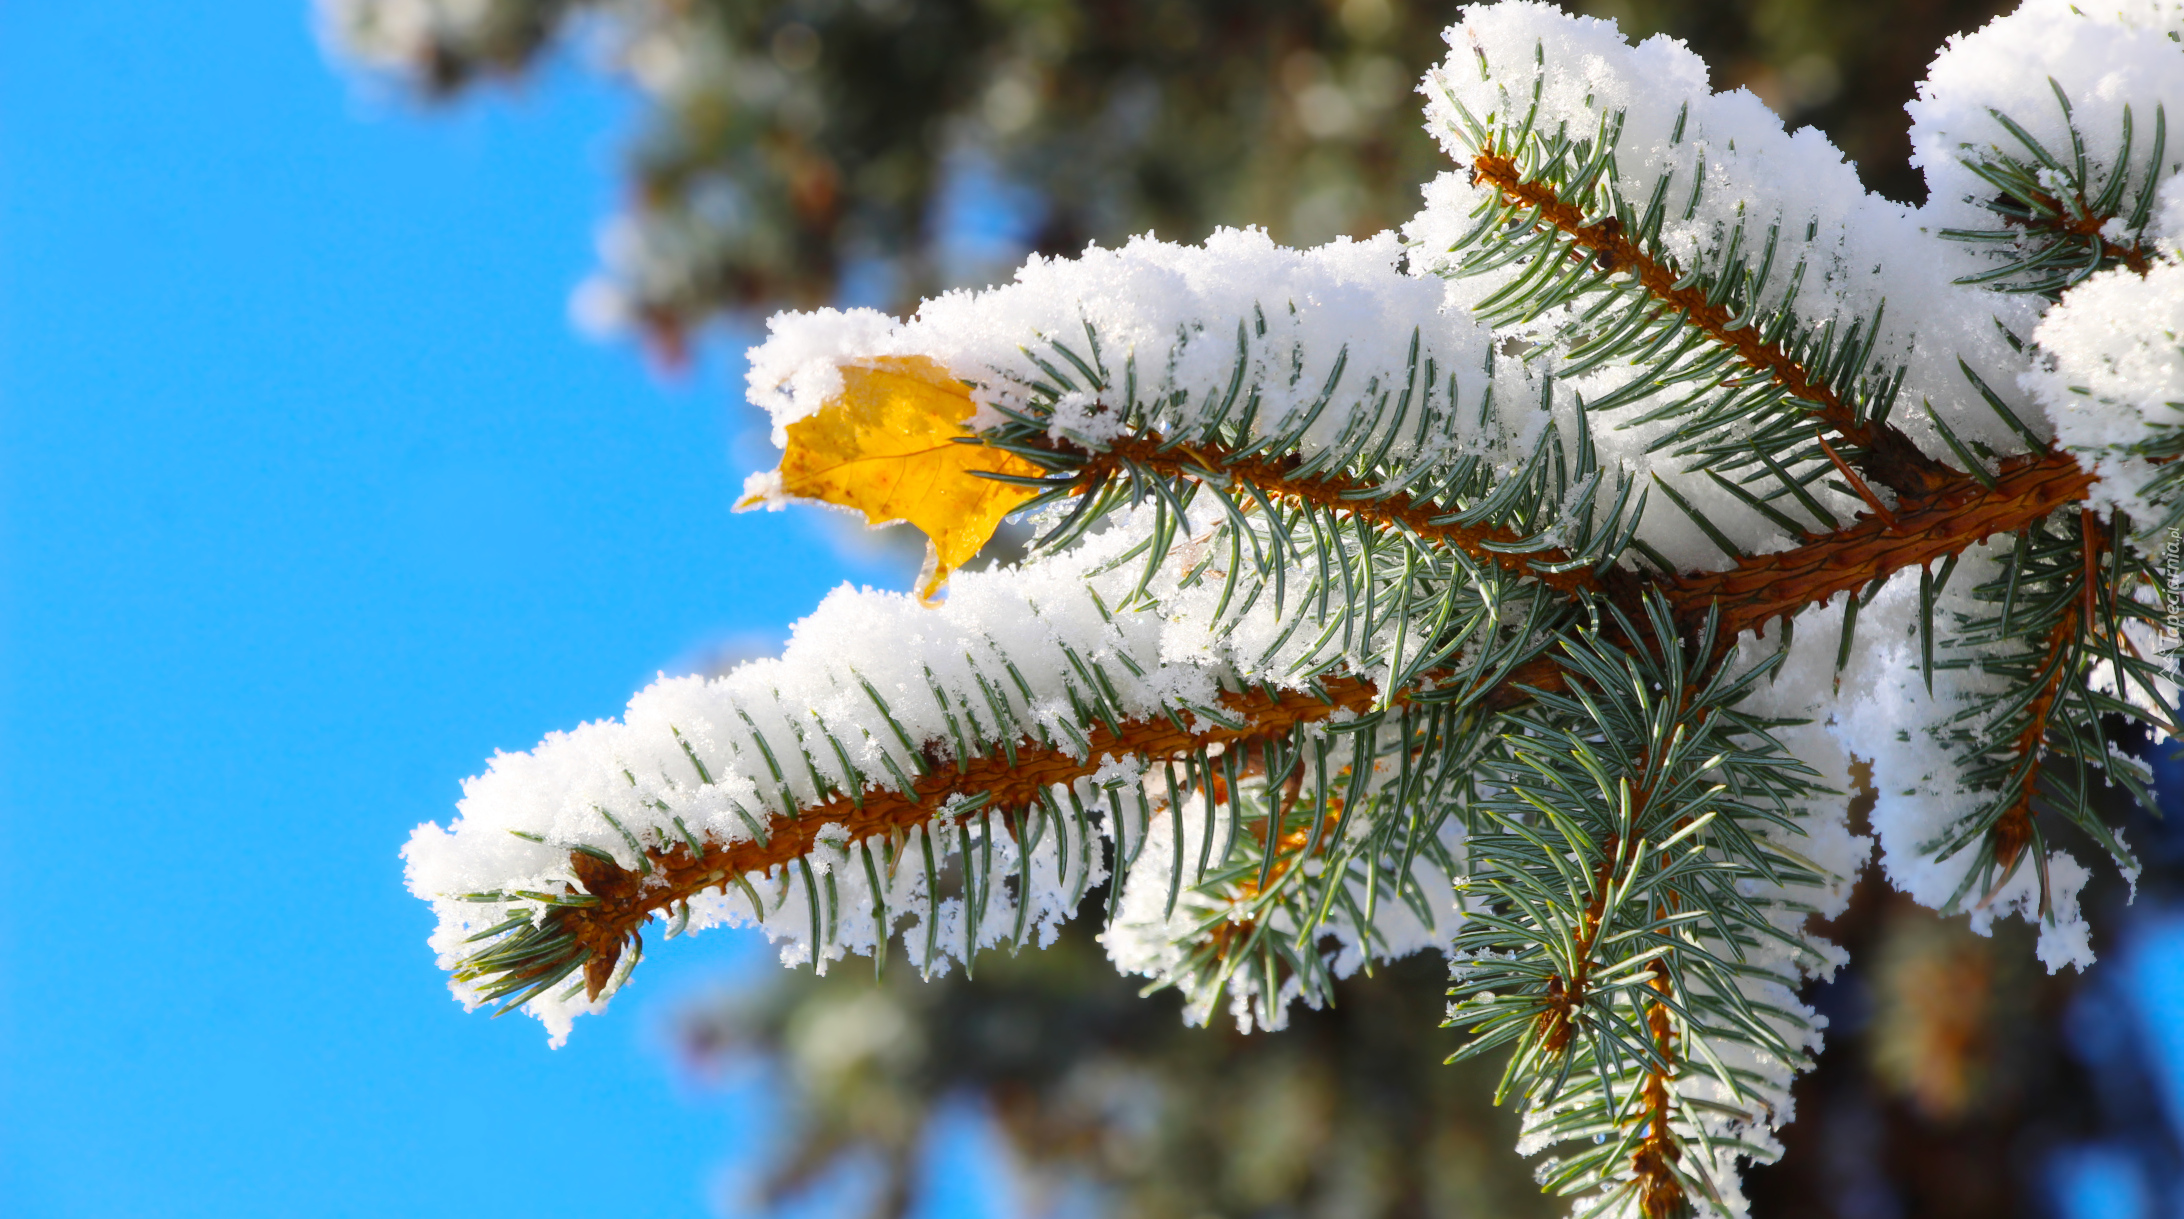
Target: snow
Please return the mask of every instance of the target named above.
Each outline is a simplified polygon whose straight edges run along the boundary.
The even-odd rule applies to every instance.
[[[2141,450],[2151,441],[2176,442],[2176,428],[2184,424],[2184,262],[2162,257],[2143,278],[2124,267],[2101,273],[2066,293],[2062,301],[2045,316],[2032,338],[2049,359],[2024,375],[2023,382],[2042,405],[2061,443],[2100,479],[2094,502],[2124,511],[2143,528],[2162,520],[2171,508],[2170,497],[2150,488],[2160,470]],[[2160,539],[2143,539],[2145,546],[2158,546]]]
[[[2148,172],[2157,107],[2166,111],[2168,134],[2159,176],[2172,177],[2184,161],[2184,47],[2175,40],[2184,30],[2184,6],[2169,2],[2077,4],[2064,0],[2031,0],[1973,33],[1952,37],[1935,59],[1907,110],[1911,117],[1912,163],[1923,170],[1930,193],[1921,220],[1933,228],[1985,230],[1999,228],[1999,218],[1980,204],[1996,193],[1969,165],[2002,154],[2030,163],[2033,156],[2000,120],[2005,115],[2056,158],[2073,167],[2073,129],[2083,143],[2095,195],[2118,169],[2125,107],[2131,111],[2133,137],[2124,199],[2134,198]],[[1988,255],[1971,246],[1959,246],[1960,273],[1980,270]],[[2119,227],[2112,241],[2137,237]],[[2066,119],[2057,89],[2070,100]]]
[[[992,405],[1021,410],[1058,371],[1071,376],[1074,368],[1049,345],[1059,345],[1106,371],[1110,383],[1135,384],[1135,400],[1092,414],[1094,396],[1079,386],[1055,404],[1052,434],[1094,444],[1107,441],[1132,408],[1168,434],[1220,407],[1243,349],[1246,383],[1260,402],[1254,435],[1276,436],[1315,404],[1338,367],[1341,406],[1372,400],[1374,388],[1409,383],[1414,330],[1421,358],[1473,385],[1492,361],[1490,332],[1460,312],[1446,309],[1443,285],[1396,269],[1404,250],[1393,234],[1296,251],[1278,246],[1260,229],[1222,229],[1196,247],[1138,237],[1118,249],[1088,248],[1079,258],[1032,258],[1009,284],[983,291],[954,291],[926,302],[908,323],[866,308],[780,314],[769,323],[769,339],[751,352],[750,397],[773,416],[775,444],[786,444],[786,425],[809,415],[841,389],[841,365],[906,354],[931,358],[978,389],[974,399],[989,408],[970,423],[976,429],[1000,422]],[[1339,438],[1349,411],[1329,410],[1309,430],[1300,451],[1309,455]],[[1462,415],[1458,436],[1477,436],[1476,416]]]

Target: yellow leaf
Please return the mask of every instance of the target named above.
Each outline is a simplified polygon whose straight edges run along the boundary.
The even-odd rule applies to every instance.
[[[977,470],[1032,476],[1042,472],[1017,456],[985,446],[953,443],[954,438],[972,434],[963,424],[975,411],[969,388],[928,357],[881,357],[866,364],[842,367],[843,389],[816,413],[787,427],[787,444],[779,471],[782,492],[791,497],[816,500],[862,510],[871,526],[903,520],[924,531],[930,545],[918,595],[930,602],[952,572],[975,555],[1009,512],[1038,493],[1032,489],[978,477]]]

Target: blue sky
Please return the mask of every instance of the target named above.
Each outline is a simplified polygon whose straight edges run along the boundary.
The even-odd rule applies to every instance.
[[[424,948],[428,911],[402,890],[397,849],[418,821],[448,817],[460,782],[498,748],[525,749],[548,730],[613,713],[651,676],[742,632],[779,633],[844,576],[900,584],[899,570],[845,568],[809,513],[731,515],[736,435],[749,426],[731,361],[665,385],[631,351],[574,334],[564,300],[590,265],[590,231],[614,200],[613,152],[626,104],[571,70],[516,95],[432,117],[367,104],[325,64],[301,0],[104,4],[0,2],[0,600],[7,912],[0,915],[0,1210],[13,1217],[476,1216],[558,1196],[612,1198],[616,1217],[702,1215],[730,1153],[758,1134],[746,1098],[683,1094],[656,1035],[675,998],[753,960],[748,944],[723,933],[654,959],[641,986],[557,1053],[532,1021],[463,1015]]]
[[[728,639],[777,636],[842,578],[903,586],[902,566],[843,559],[810,513],[729,514],[754,446],[729,343],[681,382],[662,382],[627,348],[588,342],[568,325],[565,298],[590,265],[589,232],[614,201],[613,140],[627,126],[627,102],[574,72],[438,116],[367,104],[324,61],[301,0],[174,4],[0,2],[0,811],[7,841],[0,951],[0,1211],[12,1217],[474,1216],[572,1200],[622,1219],[709,1214],[724,1165],[765,1133],[762,1097],[679,1087],[658,1034],[681,997],[766,967],[748,941],[717,933],[649,959],[637,986],[556,1053],[532,1021],[463,1015],[423,947],[429,912],[401,889],[398,847],[416,822],[448,817],[461,780],[492,753],[618,709],[631,691]],[[974,1213],[985,1179],[971,1140],[953,1140],[937,1211]],[[2175,989],[2184,965],[2152,950],[2140,959],[2145,993]]]

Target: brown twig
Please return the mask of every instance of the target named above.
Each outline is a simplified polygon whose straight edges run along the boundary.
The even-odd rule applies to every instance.
[[[1657,999],[1648,1004],[1647,1025],[1662,1066],[1648,1069],[1642,1091],[1645,1132],[1632,1156],[1632,1169],[1638,1184],[1641,1213],[1649,1219],[1667,1219],[1682,1212],[1687,1198],[1672,1166],[1683,1154],[1670,1128],[1671,1100],[1668,1087],[1674,1064],[1674,1034],[1669,1009],[1664,1001]],[[1665,958],[1657,957],[1650,963],[1648,987],[1657,995],[1666,996],[1671,992],[1670,972]]]
[[[1303,690],[1270,694],[1258,687],[1221,696],[1222,711],[1245,725],[1235,730],[1202,720],[1189,732],[1164,717],[1123,720],[1119,733],[1103,723],[1088,733],[1091,748],[1083,759],[1027,739],[1017,746],[1015,762],[996,754],[967,760],[962,767],[939,767],[915,780],[909,793],[871,787],[855,802],[840,794],[793,817],[769,817],[766,838],[707,843],[700,853],[683,843],[645,851],[654,871],[648,876],[580,852],[571,855],[576,877],[599,902],[586,906],[557,908],[555,914],[575,941],[570,953],[591,949],[585,972],[588,991],[595,997],[611,977],[625,945],[651,916],[701,892],[793,862],[815,849],[821,829],[843,826],[851,843],[925,824],[940,816],[951,798],[985,792],[994,807],[1019,808],[1037,801],[1039,790],[1094,774],[1108,755],[1165,758],[1186,756],[1204,747],[1274,734],[1304,723],[1322,722],[1340,711],[1360,712],[1372,706],[1379,692],[1371,682],[1340,676],[1324,679],[1327,701]]]
[[[2059,617],[2045,641],[2042,686],[2026,708],[2026,720],[2011,747],[2024,768],[2018,790],[1989,831],[1993,845],[1996,871],[1995,886],[1981,902],[1991,901],[2032,840],[2034,811],[2032,806],[2041,766],[2040,752],[2066,677],[2073,669],[2067,653],[2078,643],[2082,628],[2099,621],[2097,610],[2099,564],[2102,545],[2093,512],[2080,510],[2080,530],[2086,548],[2080,599]]]
[[[1479,561],[1536,579],[1564,592],[1599,591],[1601,582],[1590,569],[1548,570],[1569,561],[1567,552],[1552,548],[1517,553],[1494,547],[1517,545],[1523,539],[1506,528],[1436,522],[1446,509],[1404,494],[1361,497],[1373,484],[1338,475],[1296,476],[1294,472],[1303,462],[1299,456],[1238,458],[1215,446],[1193,445],[1162,451],[1163,438],[1155,434],[1115,439],[1107,451],[1088,458],[1079,481],[1084,487],[1113,473],[1124,460],[1168,477],[1196,477],[1201,469],[1251,484],[1268,497],[1335,511],[1375,523],[1396,526],[1423,539],[1444,543]]]
[[[1525,181],[1514,160],[1490,151],[1476,155],[1471,166],[1478,178],[1495,186],[1507,201],[1532,209],[1541,223],[1561,231],[1582,254],[1599,262],[1605,271],[1631,273],[1652,297],[1685,316],[1686,322],[1733,351],[1746,366],[1765,373],[1795,397],[1814,404],[1814,414],[1850,444],[1863,451],[1861,463],[1873,479],[1902,495],[1930,494],[1948,483],[1954,473],[1944,464],[1924,455],[1908,437],[1890,425],[1863,421],[1832,387],[1820,381],[1778,345],[1762,342],[1757,327],[1730,328],[1734,316],[1725,305],[1710,304],[1700,287],[1676,288],[1680,273],[1650,256],[1626,234],[1614,217],[1587,226],[1582,210],[1563,200],[1547,181]]]
[[[2045,648],[2047,677],[2027,709],[2027,720],[2013,742],[2012,750],[2024,763],[2023,780],[2009,806],[1998,816],[1990,831],[1993,840],[1998,881],[2009,874],[2032,837],[2033,802],[2040,766],[2040,752],[2063,679],[2072,667],[2067,662],[2067,650],[2075,644],[2079,625],[2079,609],[2075,606],[2065,611],[2050,631]]]
[[[1824,435],[1816,431],[1814,435],[1823,452],[1856,493],[1872,510],[1875,516],[1887,523],[1894,523],[1894,514],[1826,439]]]
[[[2036,195],[2032,201],[2049,209],[2055,214],[2047,218],[2031,219],[2004,215],[2004,223],[2019,228],[2098,240],[2103,257],[2122,263],[2126,268],[2143,277],[2151,269],[2151,262],[2144,248],[2136,243],[2126,247],[2108,239],[2102,231],[2115,216],[2095,214],[2088,209],[2081,193],[2075,209],[2067,209],[2060,198],[2048,195]],[[2076,219],[2067,220],[2062,217],[2070,210],[2080,213]]]
[[[1622,839],[1611,834],[1604,845],[1604,854],[1594,874],[1593,891],[1580,921],[1578,959],[1567,980],[1558,974],[1550,977],[1544,989],[1544,1008],[1534,1022],[1543,1048],[1548,1053],[1559,1054],[1566,1049],[1575,1029],[1575,1013],[1582,1004],[1588,990],[1593,948],[1605,920],[1607,896],[1624,865]]]
[[[1991,490],[1964,474],[1930,495],[1900,502],[1892,520],[1863,515],[1851,525],[1787,551],[1746,557],[1725,570],[1684,574],[1670,580],[1668,594],[1681,622],[1692,625],[1712,607],[1721,610],[1721,638],[1732,642],[1741,631],[1760,631],[1771,620],[1865,586],[1886,575],[1958,553],[1994,534],[2015,532],[2084,497],[2094,480],[2070,454],[2051,451],[2004,461]]]

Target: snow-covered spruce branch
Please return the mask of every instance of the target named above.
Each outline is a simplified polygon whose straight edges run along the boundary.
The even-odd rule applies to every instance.
[[[1928,218],[1869,196],[1812,131],[1786,137],[1749,95],[1704,94],[1704,65],[1661,39],[1631,51],[1599,24],[1533,21],[1539,12],[1505,4],[1451,32],[1457,55],[1426,86],[1439,133],[1469,169],[1435,185],[1441,199],[1410,226],[1477,308],[1556,347],[1594,412],[1644,404],[1626,424],[1673,458],[1742,473],[1720,483],[1707,540],[1733,558],[1777,544],[1733,519],[1760,515],[1793,538],[1836,528],[1837,509],[1795,487],[1818,476],[1883,520],[1909,510],[1931,528],[1924,539],[1858,522],[1837,552],[1846,556],[1881,538],[1943,557],[1997,527],[2034,532],[2044,512],[2021,515],[1997,501],[2000,481],[2042,484],[2021,507],[2067,508],[2086,482],[2043,444],[2042,424],[2084,431],[2082,412],[2040,413],[2014,395],[2037,300],[1976,290],[1983,277],[1965,273],[1965,229],[1933,242]],[[2037,154],[2040,185],[2080,201],[2078,220],[2113,237],[2143,227],[2165,165],[2159,96],[2140,103],[2156,115],[2156,148],[2139,169],[2118,81],[2174,82],[2180,65],[2173,12],[2152,8],[2098,21],[2066,6],[2033,5],[1943,55],[1923,119],[1970,115]],[[1991,733],[2022,708],[2013,691],[1983,682],[1982,656],[2059,652],[2018,614],[2016,639],[1953,631],[1976,607],[1940,607],[1953,563],[1920,575],[1914,665],[1938,714],[1920,714],[1928,747],[1858,741],[1881,765],[1916,757],[1909,789],[1883,790],[1882,841],[1890,872],[1926,896],[1933,881],[1909,879],[1948,871],[1954,888],[1926,898],[1952,907],[1977,875],[1982,916],[2000,894],[1993,859],[2015,860],[2008,803],[1970,794],[2019,788],[1961,752],[1967,737]],[[2059,86],[1997,70],[1992,50],[2039,28],[2052,47],[2070,43],[2057,29],[2113,58],[2077,56],[2073,69],[2121,134],[2105,151],[2081,134]],[[2125,590],[2084,633],[2150,643],[2149,612],[2113,608],[2157,596],[2154,575],[2131,555],[2094,556],[2039,591],[2059,603],[2094,583]],[[2074,641],[2058,687],[2105,686],[2165,726],[2163,679],[2120,646],[2100,663]],[[2068,254],[2079,277],[2112,263],[2128,274],[2141,242],[2099,244],[2018,227],[2015,250],[2042,265]],[[1881,590],[1877,582],[1842,612],[1841,659],[1851,658],[1858,609]],[[1770,564],[1739,564],[1716,588],[1756,588]],[[1957,146],[1974,168],[2007,158],[1999,143]],[[2067,803],[2073,820],[2095,822],[2082,772]],[[2044,856],[2036,856],[2037,895],[2017,894],[2053,916]],[[1972,863],[1961,856],[1965,824],[1986,826]],[[2002,111],[2031,101],[2048,112],[2020,123]],[[2070,164],[2046,154],[2035,131],[2072,154]],[[1818,429],[1858,427],[1838,449]],[[2010,732],[2022,755],[2051,743]],[[1812,371],[1786,374],[1781,361],[1793,352]],[[2039,771],[2032,756],[2019,756],[2018,781]],[[1967,59],[1986,63],[1977,77],[1954,69]],[[1960,755],[1936,767],[1929,747]],[[1936,690],[1936,671],[1962,673]]]
[[[826,827],[841,826],[851,842],[908,832],[949,811],[952,801],[981,794],[998,808],[1038,804],[1042,788],[1072,783],[1099,770],[1099,759],[1115,755],[1196,760],[1203,750],[1269,738],[1340,715],[1368,711],[1384,701],[1372,682],[1335,676],[1312,692],[1221,691],[1215,704],[1224,718],[1185,733],[1167,719],[1092,720],[1083,757],[1057,746],[1024,740],[1007,752],[975,757],[962,767],[940,764],[918,753],[888,771],[919,774],[900,790],[876,788],[854,799],[829,781],[830,798],[815,807],[751,818],[750,837],[724,843],[678,830],[644,850],[633,870],[582,851],[570,858],[575,877],[598,901],[557,909],[530,932],[472,960],[475,969],[522,961],[504,976],[519,996],[559,980],[572,960],[585,966],[589,992],[602,988],[643,923],[699,892],[792,864],[810,853]],[[1694,573],[1666,584],[1679,619],[1716,611],[1733,624],[1754,628],[1920,563],[1957,553],[1993,532],[2007,532],[2045,515],[2087,481],[2072,463],[2051,471],[2052,462],[2031,467],[2029,477],[1931,508],[1932,521],[1910,513],[1891,522],[1868,517],[1858,527],[1790,551],[1750,559],[1719,573]],[[1476,696],[1487,707],[1505,706],[1520,688],[1553,689],[1561,670],[1533,659],[1511,667]],[[1202,790],[1215,769],[1194,769],[1186,790]],[[713,781],[693,750],[688,763],[702,785]],[[561,944],[566,955],[542,959],[538,953],[548,943]],[[887,729],[900,741],[910,739],[908,730],[891,721]],[[773,750],[760,736],[760,756],[772,760]],[[1262,761],[1248,764],[1260,775],[1271,773]],[[801,764],[809,772],[818,762],[807,754]],[[834,740],[822,758],[843,748]],[[977,724],[975,703],[965,718]],[[1089,670],[1095,690],[1102,674]],[[646,881],[656,865],[661,880]]]
[[[1819,1043],[1795,987],[1840,959],[1803,921],[1838,909],[1870,846],[1844,824],[1850,758],[1872,762],[1881,863],[1890,880],[1935,908],[2037,919],[2050,967],[2091,960],[2070,836],[2135,867],[2095,795],[2109,783],[2144,797],[2144,767],[2106,745],[2103,716],[2170,730],[2173,591],[2154,563],[2175,517],[2184,390],[2184,190],[2167,153],[2165,89],[2184,75],[2172,11],[2095,19],[2043,0],[1944,51],[1914,135],[1936,181],[1980,184],[1918,213],[1871,197],[1816,133],[1787,134],[1749,95],[1712,93],[1690,52],[1526,2],[1468,8],[1425,92],[1458,164],[1398,238],[1288,251],[1249,231],[1030,262],[1010,286],[934,299],[906,322],[863,311],[783,315],[752,359],[752,399],[773,412],[783,469],[751,484],[755,503],[814,498],[912,519],[962,553],[1010,510],[1044,530],[1025,563],[955,578],[946,602],[840,589],[799,627],[782,658],[645,690],[624,715],[495,759],[449,828],[422,827],[409,848],[411,883],[442,915],[435,941],[463,999],[525,1006],[560,1034],[624,982],[647,924],[757,923],[797,962],[899,949],[925,971],[1043,940],[1104,880],[1110,957],[1185,996],[1188,1016],[1271,1028],[1353,968],[1428,947],[1452,954],[1473,1053],[1512,1047],[1507,1089],[1527,1104],[1527,1151],[1555,1148],[1542,1179],[1592,1213],[1736,1212],[1738,1163],[1773,1156],[1790,1078]],[[2027,51],[2015,23],[2038,29],[2056,84],[2034,91],[1993,65]],[[2051,48],[2080,44],[2124,56],[2114,80]],[[2162,82],[2124,113],[2115,82]]]
[[[1620,274],[1629,277],[1586,311],[1588,315],[1622,315],[1586,347],[1607,351],[1633,340],[1662,348],[1662,357],[1630,384],[1636,398],[1678,382],[1709,380],[1726,362],[1740,363],[1761,379],[1752,383],[1729,379],[1712,388],[1754,391],[1717,405],[1722,416],[1693,418],[1682,430],[1693,435],[1709,431],[1718,418],[1797,411],[1824,425],[1880,484],[1903,495],[1935,490],[1949,472],[1885,422],[1894,386],[1880,385],[1878,409],[1847,401],[1833,382],[1865,363],[1878,324],[1859,342],[1860,321],[1852,323],[1839,352],[1832,350],[1833,328],[1814,327],[1793,336],[1799,317],[1787,299],[1757,322],[1758,303],[1733,296],[1739,278],[1747,275],[1746,296],[1764,291],[1780,234],[1770,228],[1757,273],[1739,264],[1715,270],[1712,276],[1682,274],[1673,261],[1647,253],[1645,237],[1657,238],[1660,212],[1649,212],[1638,240],[1626,235],[1619,217],[1592,219],[1540,176],[1539,166],[1523,167],[1487,146],[1471,162],[1478,180],[1496,187],[1510,212],[1494,220],[1566,240],[1566,266],[1576,274],[1555,289],[1590,287],[1588,281]],[[1559,294],[1549,291],[1547,301],[1513,299],[1499,311],[1538,313]],[[1796,445],[1806,441],[1802,432],[1785,430],[1776,443]],[[1805,268],[1791,270],[1791,298]],[[1593,409],[1610,410],[1618,400],[1611,394]],[[1779,459],[1766,470],[1787,485],[1774,466],[1797,463]],[[1553,269],[1556,260],[1543,257],[1538,264]],[[1733,254],[1742,232],[1729,242]]]
[[[1658,38],[1631,49],[1607,23],[1574,21],[1543,29],[1538,9],[1506,5],[1473,14],[1452,34],[1452,59],[1426,81],[1429,125],[1465,170],[1439,178],[1410,230],[1440,271],[1469,283],[1464,299],[1485,319],[1557,346],[1562,377],[1589,377],[1588,404],[1597,413],[1627,410],[1626,428],[1656,425],[1653,447],[1703,461],[1759,494],[1778,498],[1789,481],[1831,464],[1823,431],[1879,485],[1905,494],[1932,489],[1948,470],[1915,442],[2018,446],[2020,430],[1982,408],[1964,413],[1968,377],[2006,386],[2018,360],[1996,324],[2030,329],[2030,307],[1952,284],[1947,251],[1920,230],[1908,209],[1871,195],[1814,128],[1791,135],[1749,92],[1710,93],[1703,64],[1680,45]],[[1899,403],[1939,402],[1943,409],[1897,414]]]
[[[830,838],[859,848],[861,863],[877,842],[889,877],[903,866],[913,845],[929,864],[934,849],[928,836],[947,826],[969,834],[972,815],[991,807],[1033,812],[1040,820],[1035,833],[1053,833],[1057,880],[1073,880],[1076,894],[1099,874],[1085,805],[1073,785],[1094,777],[1114,755],[1181,759],[1200,788],[1212,772],[1206,755],[1234,742],[1266,737],[1370,707],[1379,694],[1368,682],[1332,678],[1318,692],[1221,691],[1195,732],[1168,718],[1119,718],[1084,729],[1090,757],[1077,757],[1063,747],[1022,739],[1003,752],[972,757],[959,766],[921,751],[907,753],[907,787],[846,790],[827,780],[829,798],[789,814],[769,813],[746,824],[750,836],[724,841],[677,824],[675,838],[655,832],[653,845],[630,846],[634,867],[624,867],[614,854],[579,848],[568,860],[586,901],[566,894],[524,931],[469,959],[468,968],[485,977],[507,962],[497,997],[514,992],[520,1004],[583,967],[582,986],[590,999],[606,989],[625,952],[641,952],[641,928],[654,917],[678,909],[686,926],[693,898],[806,862]],[[828,887],[825,911],[812,909],[810,925],[823,941],[842,916],[839,890]],[[939,950],[937,917],[930,909],[923,916],[925,962]],[[886,886],[873,889],[871,917],[882,927],[889,923]],[[978,841],[990,849],[994,827],[990,813],[977,820]],[[693,748],[688,760],[700,786],[714,781]],[[1026,830],[1014,820],[1001,826],[1020,844]],[[479,902],[505,902],[509,893],[468,895]],[[807,875],[804,898],[815,902],[821,893]],[[1025,928],[1020,919],[1009,939],[1020,944]],[[938,892],[936,877],[926,874],[927,892]],[[962,718],[976,724],[976,709],[965,708]],[[805,753],[802,764],[816,770],[817,760]]]
[[[2095,6],[2037,3],[1953,41],[1937,59],[1911,105],[1913,162],[1924,170],[1932,194],[1926,217],[1954,245],[1963,281],[2052,299],[2105,269],[2118,267],[2144,276],[2159,253],[2157,197],[2184,161],[2184,150],[2168,131],[2170,116],[2184,114],[2184,80],[2178,73],[2180,23],[2175,6],[2157,1]]]
[[[1818,1040],[1813,1020],[1793,995],[1802,974],[1825,966],[1825,954],[1799,931],[1811,908],[1794,895],[1825,888],[1826,874],[1789,845],[1804,834],[1792,810],[1823,793],[1815,775],[1769,734],[1778,726],[1736,706],[1782,657],[1731,667],[1714,660],[1714,621],[1688,640],[1675,639],[1665,603],[1651,599],[1649,631],[1623,619],[1579,629],[1563,644],[1568,684],[1512,715],[1507,747],[1487,755],[1472,840],[1469,914],[1456,939],[1452,1021],[1471,1028],[1462,1058],[1513,1046],[1499,1093],[1526,1095],[1528,1146],[1578,1145],[1543,1164],[1541,1182],[1557,1192],[1593,1194],[1588,1206],[1668,1214],[1699,1198],[1721,1208],[1736,1191],[1736,1159],[1772,1153],[1768,1131],[1787,1104],[1791,1075]],[[1617,642],[1637,636],[1674,640],[1662,650]]]
[[[1156,478],[1169,485],[1163,503],[1197,496],[1197,485],[1210,485],[1226,509],[1266,508],[1270,520],[1278,519],[1283,509],[1329,515],[1380,530],[1396,530],[1423,543],[1457,548],[1477,562],[1499,566],[1565,591],[1601,588],[1603,574],[1593,564],[1539,538],[1524,538],[1505,526],[1465,523],[1465,513],[1443,511],[1437,496],[1411,495],[1397,489],[1408,479],[1378,485],[1331,470],[1308,472],[1313,464],[1294,454],[1278,459],[1240,454],[1210,439],[1166,438],[1155,432],[1118,438],[1093,448],[1029,437],[1014,441],[1002,435],[986,435],[983,442],[1030,459],[1052,472],[1040,482],[1076,499],[1093,503],[1109,488],[1138,499]],[[1462,480],[1459,474],[1437,481],[1428,494],[1449,489]],[[1471,472],[1486,473],[1484,463],[1474,463]],[[1361,435],[1381,434],[1368,426]]]

